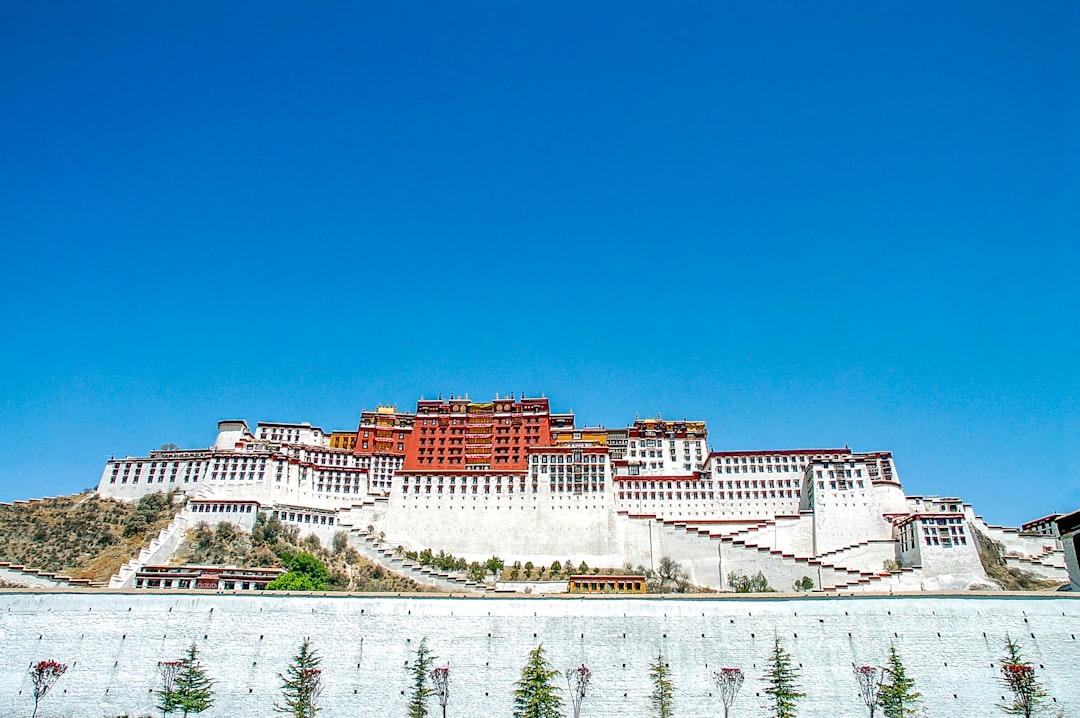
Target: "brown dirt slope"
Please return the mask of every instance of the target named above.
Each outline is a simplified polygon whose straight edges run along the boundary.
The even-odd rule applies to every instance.
[[[91,492],[81,494],[10,504],[0,504],[0,560],[42,570],[103,583],[165,528],[183,505],[173,503],[170,494],[152,494],[135,503],[102,498]]]
[[[1007,565],[1004,559],[1005,547],[1000,543],[990,538],[979,531],[975,531],[979,557],[988,576],[1000,584],[1004,590],[1013,591],[1038,591],[1058,586],[1059,582],[1040,578],[1033,574]]]

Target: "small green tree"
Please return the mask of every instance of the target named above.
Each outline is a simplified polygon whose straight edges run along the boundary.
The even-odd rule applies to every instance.
[[[560,573],[563,569],[562,564],[557,560],[551,564],[550,570],[553,575]]]
[[[408,718],[426,718],[428,714],[427,699],[434,691],[429,684],[431,666],[437,657],[432,655],[427,647],[425,636],[417,648],[415,658],[411,666],[406,666],[407,672],[412,676],[413,685],[408,708]]]
[[[313,591],[322,590],[323,587],[318,584],[309,575],[289,572],[281,575],[266,585],[266,590],[275,591]]]
[[[311,553],[305,552],[299,552],[289,558],[285,563],[289,573],[283,574],[267,585],[267,590],[289,590],[293,591],[316,590],[325,590],[326,581],[330,578],[329,572],[321,561]]]
[[[886,718],[905,718],[916,715],[916,705],[921,694],[913,690],[915,683],[913,679],[907,677],[905,668],[895,647],[891,645],[888,661],[888,665],[883,668],[883,679],[878,692],[878,702]]]
[[[522,671],[521,678],[515,685],[514,698],[514,718],[562,718],[562,701],[553,679],[559,676],[559,671],[552,668],[544,655],[543,644],[530,652],[528,660]]]
[[[279,673],[278,676],[282,683],[283,704],[274,705],[275,711],[299,718],[312,718],[318,713],[317,700],[322,690],[322,672],[318,667],[322,658],[311,648],[309,639],[305,638],[291,664],[284,675]]]
[[[503,560],[497,556],[493,556],[485,562],[484,566],[487,573],[491,573],[496,580],[499,578],[501,572],[505,565]]]
[[[684,582],[685,575],[681,566],[672,558],[665,556],[660,559],[656,573],[658,590],[662,593],[673,591],[678,591],[680,587]]]
[[[175,678],[173,694],[176,701],[176,709],[180,711],[185,718],[190,714],[198,714],[213,706],[213,681],[207,676],[198,659],[196,646],[193,642],[187,654],[180,662],[180,669]]]
[[[484,564],[474,561],[468,565],[467,574],[469,579],[476,583],[483,583],[486,577],[487,570]]]
[[[998,705],[1005,713],[1030,718],[1046,709],[1045,700],[1047,693],[1037,679],[1033,665],[1024,659],[1021,653],[1019,644],[1006,635],[1006,652],[1002,659],[1001,680],[1012,694],[1012,701]]]
[[[806,695],[799,691],[798,679],[799,675],[798,669],[794,667],[790,656],[783,648],[779,638],[774,638],[774,649],[768,661],[763,680],[768,686],[765,691],[771,702],[771,714],[776,718],[794,718],[796,714],[796,705],[799,699]]]
[[[650,705],[654,710],[657,718],[670,718],[673,714],[673,686],[670,675],[670,669],[664,660],[662,652],[650,666],[649,675],[653,684],[653,691],[650,696]]]
[[[813,580],[808,576],[804,576],[794,582],[794,587],[797,592],[804,591],[808,591],[814,588],[815,585]]]
[[[303,574],[309,576],[314,581],[319,584],[324,584],[329,577],[329,573],[326,567],[321,560],[311,553],[307,552],[300,552],[293,556],[288,563],[289,572]]]

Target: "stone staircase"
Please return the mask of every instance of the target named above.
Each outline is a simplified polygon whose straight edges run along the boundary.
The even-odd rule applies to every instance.
[[[1042,578],[1064,582],[1068,581],[1068,573],[1063,550],[1053,548],[1032,556],[1014,556],[1008,555],[1003,558],[1008,566],[1032,573]]]
[[[73,578],[59,573],[45,571],[7,562],[0,562],[0,581],[17,586],[30,588],[75,586],[80,587],[104,587],[105,583],[82,579]]]
[[[660,530],[672,533],[681,532],[694,538],[706,540],[715,547],[707,550],[710,554],[723,556],[725,565],[755,566],[761,563],[768,578],[784,580],[777,588],[783,591],[795,580],[804,575],[810,576],[822,591],[829,592],[887,591],[905,586],[917,585],[921,567],[906,567],[894,572],[849,567],[837,559],[854,550],[871,546],[874,542],[868,541],[834,550],[821,556],[804,555],[778,549],[771,545],[769,533],[778,521],[797,517],[777,517],[773,519],[763,519],[748,527],[729,533],[718,532],[709,527],[689,522],[636,515],[632,518],[652,521]],[[884,542],[892,544],[891,539]]]
[[[815,579],[814,572],[820,580],[820,588],[825,591],[871,590],[887,587],[887,582],[892,579],[893,574],[883,569],[878,570],[850,568],[831,557],[850,551],[852,547],[846,547],[818,556],[801,555],[793,552],[786,552],[767,545],[756,543],[751,536],[746,538],[736,538],[729,541],[732,550],[754,551],[760,555],[767,555],[774,561],[806,569],[808,575]]]
[[[480,594],[493,593],[495,587],[479,584],[456,572],[447,572],[425,566],[397,554],[395,549],[378,540],[378,536],[364,528],[355,527],[341,520],[339,524],[340,528],[348,532],[350,543],[364,557],[391,572],[421,584],[435,587],[448,592]]]
[[[1043,579],[1065,582],[1069,581],[1064,552],[1057,537],[1037,534],[1023,533],[1018,528],[990,525],[981,516],[975,516],[973,523],[975,528],[986,536],[1002,544],[1005,550],[1003,558],[1007,566],[1029,572]]]
[[[111,577],[108,583],[108,588],[129,588],[133,586],[135,573],[144,566],[150,564],[165,563],[182,542],[187,528],[193,520],[193,516],[186,505],[146,548],[141,549],[138,555],[122,565],[115,575]]]

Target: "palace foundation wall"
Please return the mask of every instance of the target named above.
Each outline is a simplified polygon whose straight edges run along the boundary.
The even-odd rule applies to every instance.
[[[280,677],[305,636],[321,656],[324,681],[320,717],[405,715],[411,680],[406,670],[423,638],[440,666],[449,665],[452,691],[447,716],[511,716],[513,690],[529,651],[542,642],[553,667],[561,669],[585,663],[594,678],[581,715],[596,718],[648,714],[649,664],[661,653],[671,669],[677,715],[702,716],[722,713],[709,672],[723,666],[742,668],[747,677],[733,715],[765,715],[765,666],[776,638],[792,656],[806,698],[798,704],[800,717],[866,714],[856,694],[851,664],[883,665],[891,644],[896,647],[922,696],[927,715],[995,716],[1004,691],[998,678],[1006,633],[1018,642],[1051,697],[1052,714],[1080,715],[1080,597],[1061,595],[973,594],[836,597],[781,596],[767,597],[402,597],[161,592],[99,592],[71,590],[0,591],[0,634],[6,657],[0,664],[0,715],[28,715],[32,706],[29,664],[52,658],[70,667],[43,702],[41,716],[153,715],[158,661],[178,660],[194,642],[206,672],[214,680],[215,704],[204,716],[269,715],[280,696]]]

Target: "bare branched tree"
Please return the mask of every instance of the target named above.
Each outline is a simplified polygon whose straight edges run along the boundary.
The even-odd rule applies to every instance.
[[[157,708],[161,710],[163,716],[174,712],[179,705],[175,691],[175,680],[182,667],[182,663],[178,661],[158,662],[158,670],[161,675],[163,686],[161,690],[157,691],[158,699]]]
[[[586,695],[588,686],[591,680],[591,670],[583,664],[580,667],[570,668],[565,671],[565,675],[567,679],[573,713],[574,718],[580,718],[580,711],[582,703]]]
[[[1013,640],[1006,634],[1006,653],[1002,660],[1001,672],[1002,682],[1012,694],[1012,701],[999,706],[1006,714],[1019,715],[1029,718],[1046,710],[1045,700],[1048,694],[1037,679],[1033,665],[1022,657],[1019,643]]]
[[[450,678],[449,680],[450,669],[447,667],[440,667],[433,669],[430,673],[430,677],[434,693],[442,709],[442,717],[446,718],[446,711],[450,693],[449,688]]]
[[[685,582],[685,574],[682,568],[677,561],[669,557],[662,557],[659,562],[657,570],[657,575],[659,590],[662,594],[671,591],[679,591]]]
[[[43,660],[31,665],[29,671],[33,685],[34,711],[32,715],[36,717],[40,702],[51,689],[59,678],[67,671],[68,666],[53,660]]]
[[[874,717],[876,707],[879,701],[879,693],[882,675],[879,668],[867,665],[859,666],[853,666],[853,671],[858,687],[859,696],[868,709],[870,718]]]
[[[728,668],[724,667],[711,673],[718,690],[719,696],[724,707],[724,718],[728,718],[730,709],[736,699],[745,679],[743,672],[740,668]]]

